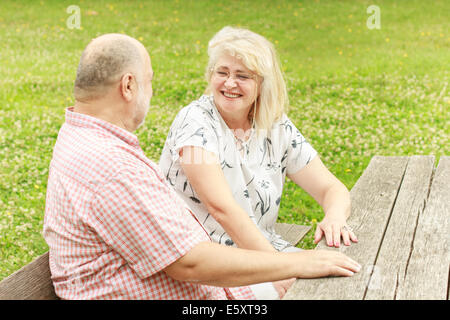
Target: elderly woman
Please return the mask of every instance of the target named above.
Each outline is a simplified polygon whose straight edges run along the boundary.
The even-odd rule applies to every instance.
[[[212,38],[208,46],[209,61],[206,73],[208,86],[205,94],[181,110],[173,122],[160,159],[160,165],[168,181],[188,204],[215,242],[227,245],[236,245],[241,248],[260,250],[296,251],[294,247],[275,232],[274,227],[277,217],[286,175],[307,192],[321,205],[326,215],[318,225],[315,236],[316,244],[324,235],[329,246],[339,246],[342,238],[344,244],[348,245],[357,238],[346,224],[350,211],[350,199],[348,190],[324,165],[314,149],[284,112],[288,102],[287,92],[276,54],[272,44],[265,38],[248,30],[225,27]]]

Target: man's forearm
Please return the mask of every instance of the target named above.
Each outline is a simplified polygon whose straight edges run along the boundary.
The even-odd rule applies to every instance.
[[[255,251],[225,246],[209,242],[202,242],[195,246],[184,256],[163,270],[175,280],[194,282],[202,284],[227,287],[240,286],[293,278],[314,278],[332,275],[337,276],[351,276],[362,267],[355,261],[340,252],[324,250],[306,250],[299,252],[288,253]]]
[[[289,253],[280,253],[249,250],[225,246],[209,242],[204,242],[199,244],[176,262],[165,269],[169,276],[181,281],[197,282],[201,284],[228,287],[241,286],[264,282],[274,281],[291,278],[298,276],[298,266],[294,257]],[[297,259],[299,263],[301,259]]]

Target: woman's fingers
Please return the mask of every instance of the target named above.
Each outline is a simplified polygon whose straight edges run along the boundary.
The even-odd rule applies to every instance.
[[[340,247],[341,239],[342,237],[342,242],[347,246],[351,246],[351,241],[356,242],[358,242],[358,240],[351,228],[346,225],[341,227],[337,225],[333,225],[332,228],[332,244],[328,245],[331,246]]]
[[[326,227],[324,230],[326,241],[328,246],[333,246],[333,229],[330,227]]]
[[[352,229],[352,228],[347,225],[345,225],[342,229],[342,237],[346,245],[350,245],[351,244],[350,240],[354,242],[358,242],[358,240]]]
[[[352,241],[354,242],[358,242],[358,240],[356,236],[352,230],[351,231],[350,229],[349,236],[351,240]]]
[[[341,228],[337,225],[330,225],[332,226],[325,227],[324,231],[326,239],[327,245],[333,247],[333,246],[338,247],[340,247],[341,232]]]
[[[340,243],[340,232],[338,228],[337,230],[337,227],[333,225],[329,226],[320,226],[319,224],[318,228],[320,228],[323,235],[324,234],[325,235],[325,239],[328,246],[332,247],[334,246],[339,247]]]
[[[349,246],[350,244],[350,232],[344,229],[342,231],[342,237],[344,245]]]
[[[340,247],[341,231],[341,229],[339,225],[334,225],[332,226],[333,234],[333,243],[335,247]]]
[[[341,241],[341,237],[343,243],[347,246],[351,245],[351,242],[359,242],[355,234],[351,228],[347,224],[342,225],[341,223],[319,223],[317,227],[314,238],[314,243],[318,243],[324,235],[327,245],[331,247],[340,247]]]
[[[317,244],[322,238],[324,233],[323,232],[321,227],[317,225],[314,239],[314,243]]]

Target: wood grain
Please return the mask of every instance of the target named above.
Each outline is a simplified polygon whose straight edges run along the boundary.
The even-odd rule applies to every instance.
[[[428,197],[430,184],[434,168],[434,156],[412,156],[409,160],[403,180],[388,225],[367,289],[364,299],[377,299],[392,300],[396,298],[397,290],[402,284],[407,270],[419,216],[424,209]]]
[[[432,182],[429,198],[426,204],[425,210],[419,216],[417,228],[413,244],[412,245],[412,251],[404,280],[398,288],[397,299],[430,299],[443,300],[448,299],[450,252],[449,240],[450,234],[449,216],[450,210],[450,157],[444,155],[440,160]]]
[[[49,256],[47,252],[0,282],[0,300],[57,300],[58,298],[55,293],[51,279],[50,269],[49,268]]]

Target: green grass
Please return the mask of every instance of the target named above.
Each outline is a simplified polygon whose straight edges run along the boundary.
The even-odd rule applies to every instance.
[[[108,32],[122,32],[141,40],[150,52],[155,75],[152,107],[145,124],[137,133],[144,151],[151,159],[158,161],[170,124],[179,110],[202,93],[205,86],[203,76],[207,60],[206,47],[210,38],[225,25],[243,26],[264,35],[274,43],[278,51],[287,82],[291,106],[287,113],[317,150],[328,167],[350,190],[374,155],[397,155],[434,154],[437,158],[449,153],[449,133],[448,126],[450,99],[448,91],[450,55],[450,42],[448,16],[450,5],[449,1],[376,1],[381,11],[381,30],[368,30],[366,8],[374,1],[228,1],[224,3],[203,0],[193,1],[15,1],[2,0],[0,12],[0,198],[0,280],[48,249],[41,234],[43,223],[48,168],[58,131],[64,120],[64,108],[73,104],[72,87],[80,54],[91,38]],[[280,210],[280,221],[314,225],[324,216],[321,208],[299,188],[287,180]],[[80,30],[66,28],[67,6],[77,4],[82,13]],[[312,248],[313,229],[301,243],[302,248]]]

